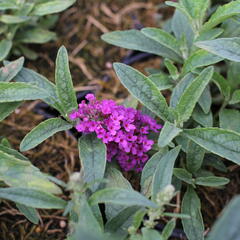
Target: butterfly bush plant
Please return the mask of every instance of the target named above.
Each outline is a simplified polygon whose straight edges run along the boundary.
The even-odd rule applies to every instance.
[[[42,44],[50,41],[56,39],[56,34],[48,29],[53,28],[59,17],[55,14],[64,10],[74,4],[75,0],[7,0],[1,0],[0,3],[0,61],[6,58],[9,54],[13,54],[19,56],[23,55],[30,59],[37,59],[37,53],[30,49],[26,44]]]
[[[137,109],[116,104],[113,100],[99,100],[92,94],[88,94],[82,102],[77,102],[69,69],[67,51],[63,46],[59,50],[56,61],[55,83],[51,82],[41,75],[29,69],[23,67],[23,58],[10,62],[4,62],[4,66],[0,70],[0,119],[2,120],[18,107],[23,101],[41,99],[60,113],[60,117],[46,120],[41,123],[25,136],[20,145],[20,151],[24,152],[32,149],[56,133],[74,128],[83,135],[78,140],[79,155],[81,170],[72,174],[67,184],[53,177],[40,172],[23,154],[11,148],[7,140],[3,138],[0,145],[0,174],[1,178],[0,199],[14,201],[21,212],[33,223],[39,222],[38,208],[55,208],[64,209],[64,215],[69,217],[69,229],[68,240],[88,239],[93,240],[119,239],[126,240],[169,240],[176,225],[176,219],[180,218],[187,239],[192,240],[238,239],[239,219],[236,209],[240,207],[239,196],[233,199],[207,236],[201,212],[201,202],[198,193],[199,186],[223,189],[230,179],[221,176],[227,172],[229,164],[239,164],[240,154],[239,101],[239,44],[238,19],[240,11],[240,1],[233,1],[214,10],[210,6],[210,2],[205,0],[181,0],[166,3],[176,8],[174,16],[160,29],[144,27],[141,31],[133,30],[111,32],[102,36],[105,41],[126,48],[148,52],[163,57],[164,61],[160,69],[147,69],[148,75],[143,74],[131,67],[121,63],[114,63],[114,69],[121,82],[144,107]],[[136,191],[130,183],[123,175],[123,171],[130,171],[136,176],[140,176],[140,191]],[[180,206],[176,205],[175,194],[183,195]],[[53,195],[61,193],[61,189],[71,194],[62,198]],[[162,231],[157,231],[156,227],[162,219],[165,224]]]

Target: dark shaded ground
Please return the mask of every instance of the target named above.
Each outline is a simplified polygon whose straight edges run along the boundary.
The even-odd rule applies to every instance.
[[[100,37],[104,32],[123,29],[139,28],[142,26],[157,26],[160,18],[166,19],[172,13],[172,9],[164,8],[158,10],[156,6],[162,1],[156,0],[135,1],[133,0],[107,0],[103,1],[97,0],[79,0],[73,7],[64,12],[61,16],[56,28],[59,38],[57,42],[50,43],[43,46],[32,46],[35,50],[41,53],[39,59],[35,62],[27,62],[27,66],[34,69],[51,80],[54,81],[54,62],[58,48],[63,44],[66,46],[70,54],[71,70],[76,89],[79,91],[94,91],[101,98],[111,98],[121,103],[128,95],[127,91],[121,86],[111,67],[112,62],[116,61],[120,61],[125,57],[129,55],[130,51],[111,46],[103,42]],[[57,240],[65,239],[67,230],[66,220],[62,215],[62,211],[41,211],[42,223],[36,226],[30,223],[15,209],[14,205],[7,202],[1,203],[0,214],[0,239],[3,240],[48,240],[52,239]],[[45,173],[49,173],[62,180],[67,181],[71,172],[80,170],[76,140],[72,135],[60,133],[55,135],[33,150],[26,153],[33,163]],[[232,180],[225,190],[216,190],[208,188],[200,188],[199,191],[202,201],[202,206],[204,219],[207,228],[209,228],[227,202],[236,194],[240,192],[238,187],[239,179],[239,167],[230,166],[228,175]],[[0,124],[0,129],[1,135],[8,137],[13,145],[18,148],[21,140],[33,127],[43,120],[43,116],[37,114],[33,111],[35,107],[39,102],[35,101],[33,102],[27,102],[14,113]],[[146,67],[158,67],[161,63],[160,58],[152,58],[141,62],[137,62],[132,65],[142,71]],[[179,194],[177,202],[180,204],[181,197]],[[134,176],[128,176],[133,181],[134,183]]]

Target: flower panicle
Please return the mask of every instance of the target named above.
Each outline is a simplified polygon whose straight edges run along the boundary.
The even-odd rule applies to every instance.
[[[121,105],[117,105],[113,100],[97,100],[93,94],[87,94],[85,98],[88,100],[88,103],[84,100],[79,104],[79,108],[71,113],[68,117],[72,120],[76,120],[76,130],[83,133],[88,133],[95,132],[98,138],[100,138],[107,146],[107,160],[110,161],[114,158],[116,159],[123,170],[127,171],[134,170],[138,172],[142,170],[148,159],[148,155],[146,154],[152,147],[154,141],[148,138],[148,134],[152,131],[157,132],[163,127],[148,115],[144,115],[138,110],[131,108],[127,108]]]

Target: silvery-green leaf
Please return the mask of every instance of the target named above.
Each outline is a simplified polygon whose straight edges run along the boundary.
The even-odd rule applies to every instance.
[[[90,183],[98,180],[102,180],[104,176],[106,164],[106,147],[104,143],[99,139],[97,138],[95,134],[89,134],[82,136],[79,140],[78,146],[79,148],[79,153],[82,169],[83,167],[83,175],[85,183]],[[100,183],[96,183],[89,188],[93,191],[96,191]]]
[[[228,184],[229,183],[229,179],[228,178],[212,176],[208,176],[210,177],[197,177],[195,181],[195,182],[197,185],[213,187],[217,187]]]
[[[240,12],[240,1],[238,0],[236,1],[232,1],[229,3],[219,7],[218,8],[215,13],[211,15],[210,19],[203,25],[202,31],[205,31],[210,29],[216,26],[227,19],[239,14]]]
[[[188,219],[182,219],[183,228],[189,240],[204,240],[204,226],[202,217],[201,212],[201,205],[200,200],[193,188],[190,186],[188,186],[187,191],[184,195],[182,202],[181,211],[182,214],[186,214],[190,216],[192,218]]]
[[[158,144],[160,147],[164,147],[168,145],[182,130],[174,125],[174,124],[167,122],[166,121],[160,133],[158,140]]]
[[[195,119],[193,120],[200,124],[204,127],[212,127],[213,125],[213,115],[211,111],[208,112],[210,113],[205,114],[201,108],[197,105],[196,106],[192,114],[192,118]]]
[[[168,48],[157,42],[145,36],[144,34],[137,30],[127,30],[125,31],[116,31],[108,33],[106,33],[102,35],[102,39],[107,42],[114,45],[125,48],[135,50],[152,53],[157,55],[171,59],[177,62],[181,62],[182,61],[181,57],[174,52]]]
[[[180,99],[176,107],[176,110],[178,114],[178,120],[179,122],[183,122],[189,119],[195,106],[203,92],[207,85],[211,79],[213,74],[213,67],[209,67],[205,69],[204,69],[197,78],[195,78],[193,82],[187,87],[180,98]]]
[[[240,90],[239,89],[234,91],[231,99],[229,103],[230,104],[235,104],[240,102]]]
[[[147,77],[143,75],[143,74],[131,67],[121,63],[114,63],[114,69],[122,83],[129,91],[131,93],[141,102],[153,112],[163,119],[164,120],[168,120],[172,122],[173,118],[172,114],[169,109],[166,101],[162,94],[159,91],[156,85]]]
[[[12,43],[13,44],[11,40],[4,39],[0,41],[0,61],[4,60],[8,55],[12,47]]]
[[[239,110],[231,109],[223,109],[219,114],[219,119],[220,127],[224,129],[227,129],[235,131],[240,133],[240,112]]]
[[[154,73],[156,74],[152,74],[147,77],[157,86],[157,87],[160,91],[163,90],[169,89],[169,88],[173,87],[173,85],[169,76],[165,74],[161,73]]]
[[[153,177],[152,190],[152,195],[154,199],[158,193],[162,190],[168,185],[171,184],[173,172],[174,165],[179,153],[181,146],[179,146],[175,148],[166,153],[164,156],[162,156],[157,166],[156,165],[156,170]]]
[[[25,136],[20,145],[20,151],[27,151],[35,147],[45,140],[53,135],[58,132],[68,130],[72,128],[72,124],[70,124],[64,120],[59,118],[51,118],[53,119],[49,119],[42,122],[37,126],[33,129]]]
[[[233,161],[235,163],[240,164],[240,134],[236,132],[229,130],[218,128],[194,128],[196,129],[183,130],[184,136],[185,136],[204,148],[209,151],[229,160]]]
[[[227,240],[225,239],[238,240],[239,238],[240,218],[239,212],[236,210],[239,209],[240,203],[240,196],[236,196],[227,206],[223,211],[220,217],[214,225],[209,234],[208,235],[207,240]]]
[[[51,1],[47,1],[42,3],[36,4],[31,14],[33,15],[42,16],[55,13],[61,12],[71,6],[77,1],[75,0],[63,0],[65,1],[59,0],[53,0]]]
[[[205,50],[222,58],[227,59],[233,61],[240,62],[240,38],[236,37],[234,38],[221,38],[212,40],[196,42],[195,45]]]
[[[0,121],[4,120],[4,119],[21,105],[21,102],[3,102],[5,103],[0,103]]]
[[[206,66],[214,64],[223,60],[224,59],[220,57],[208,52],[204,50],[199,50],[195,52],[185,61],[183,68],[183,73],[185,74],[194,70],[197,68]]]

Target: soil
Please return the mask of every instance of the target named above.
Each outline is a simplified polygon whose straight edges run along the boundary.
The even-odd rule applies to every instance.
[[[61,45],[65,45],[69,52],[70,66],[75,87],[77,91],[92,91],[100,98],[113,99],[120,103],[126,99],[128,92],[121,86],[112,69],[112,63],[131,57],[131,51],[112,46],[102,41],[99,37],[104,33],[110,31],[154,26],[158,26],[172,14],[172,9],[162,7],[162,1],[156,0],[113,0],[80,0],[61,15],[55,30],[59,37],[57,42],[53,42],[40,46],[32,46],[33,49],[39,53],[39,58],[34,62],[26,61],[26,66],[39,72],[50,80],[54,82],[54,63],[57,51]],[[0,240],[52,240],[64,240],[67,232],[67,219],[62,216],[62,211],[40,211],[42,222],[38,225],[33,225],[17,211],[15,205],[9,202],[3,201],[0,208]],[[79,162],[76,137],[69,133],[58,133],[34,149],[25,153],[32,163],[43,171],[67,182],[71,173],[79,170],[80,166]],[[7,137],[17,150],[21,139],[35,126],[43,120],[45,116],[36,113],[36,107],[40,101],[25,102],[24,104],[0,124],[1,135]],[[200,188],[199,192],[202,202],[203,218],[208,230],[221,211],[232,196],[240,192],[238,187],[239,177],[239,167],[229,166],[231,181],[225,189],[221,190]],[[159,67],[161,63],[161,58],[151,57],[133,63],[132,66],[142,71],[147,67]],[[135,177],[127,175],[133,182]],[[178,203],[180,203],[181,196],[178,196]]]

